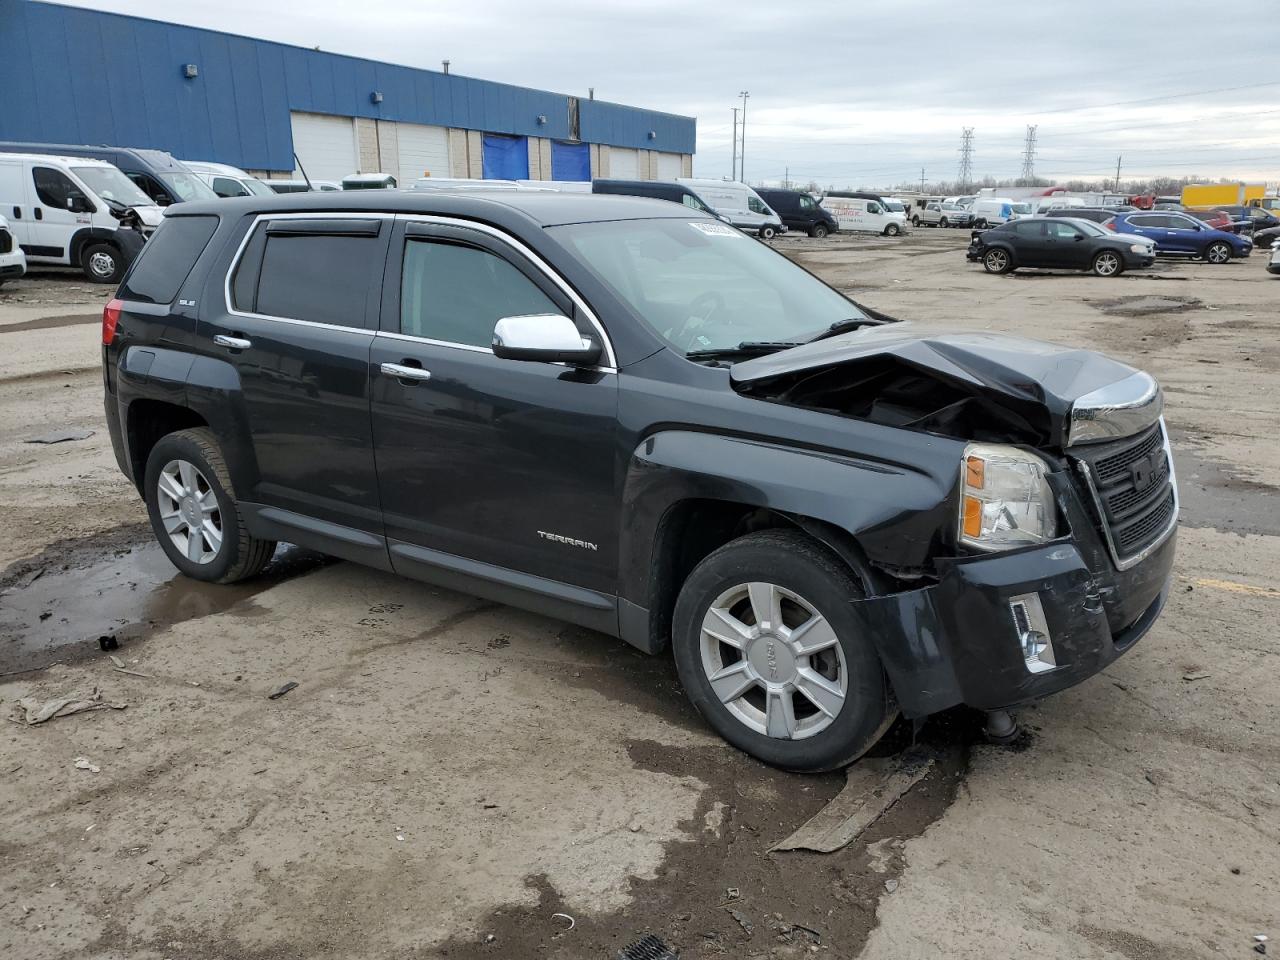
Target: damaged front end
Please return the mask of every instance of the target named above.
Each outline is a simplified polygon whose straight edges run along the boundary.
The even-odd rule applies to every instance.
[[[1149,375],[1089,351],[989,334],[912,335],[906,323],[863,330],[736,364],[730,369],[734,389],[742,395],[967,442],[955,468],[953,528],[942,532],[927,575],[855,604],[875,640],[905,714],[919,717],[961,703],[989,710],[1021,704],[1080,682],[1129,649],[1155,621],[1168,592],[1179,503],[1158,385]]]

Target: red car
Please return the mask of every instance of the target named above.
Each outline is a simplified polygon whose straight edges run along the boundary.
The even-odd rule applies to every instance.
[[[1228,212],[1220,209],[1187,209],[1186,213],[1200,221],[1216,229],[1239,234],[1240,226]]]

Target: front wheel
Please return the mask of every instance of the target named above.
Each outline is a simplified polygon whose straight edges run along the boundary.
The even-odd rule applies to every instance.
[[[118,284],[124,273],[126,265],[119,249],[112,245],[104,242],[88,244],[82,251],[80,261],[83,272],[93,283]]]
[[[230,583],[249,578],[260,572],[274,553],[276,543],[253,537],[244,526],[234,499],[228,470],[212,432],[205,427],[170,433],[156,443],[147,460],[144,488],[148,513],[156,538],[172,563],[186,576],[207,582]]]
[[[680,678],[694,705],[714,729],[731,744],[765,762],[791,771],[816,772],[849,764],[873,746],[897,716],[897,705],[865,623],[848,600],[866,596],[861,584],[835,554],[798,532],[773,530],[747,535],[713,552],[694,569],[681,589],[673,619],[673,647]]]
[[[919,216],[913,216],[911,220],[913,227],[919,228],[921,222]]]
[[[1214,264],[1222,264],[1227,262],[1231,259],[1232,253],[1230,245],[1222,241],[1216,241],[1208,246],[1205,252],[1204,257],[1207,262]]]
[[[773,225],[767,224],[759,228],[759,237],[764,240],[769,240],[773,239],[777,231]]]
[[[900,233],[900,227],[895,223],[890,223],[885,227],[884,234],[890,237],[898,236]]]
[[[939,228],[945,228],[949,227],[949,222],[946,217],[942,217],[938,223]]]
[[[1005,274],[1012,268],[1012,258],[1006,250],[998,248],[987,251],[983,258],[983,266],[987,272],[995,274]]]
[[[814,238],[821,239],[826,237],[829,232],[828,227],[824,224],[818,224],[810,229],[810,236]]]
[[[1096,254],[1092,262],[1092,272],[1096,275],[1102,277],[1109,277],[1119,275],[1123,270],[1123,260],[1117,252],[1105,250]]]

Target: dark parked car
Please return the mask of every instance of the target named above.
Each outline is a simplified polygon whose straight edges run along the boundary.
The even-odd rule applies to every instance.
[[[838,231],[838,222],[835,216],[819,204],[810,194],[796,190],[769,188],[756,188],[756,192],[781,218],[787,229],[804,231],[811,237],[821,238]]]
[[[1104,225],[1106,229],[1127,236],[1140,236],[1154,241],[1158,255],[1173,255],[1198,257],[1215,264],[1225,263],[1234,257],[1246,257],[1251,254],[1253,246],[1251,239],[1227,231],[1215,229],[1188,214],[1170,211],[1143,212],[1118,214]]]
[[[655,654],[671,648],[685,689],[709,723],[731,743],[770,763],[794,770],[830,769],[860,756],[901,712],[918,718],[960,703],[1000,712],[1088,679],[1131,648],[1156,620],[1169,590],[1178,506],[1159,387],[1149,375],[1091,352],[981,333],[929,334],[860,307],[786,258],[720,221],[673,204],[634,198],[534,192],[484,193],[370,191],[231,199],[174,208],[103,313],[105,415],[118,464],[144,497],[157,540],[181,572],[223,584],[255,575],[281,540],[585,625]]]
[[[967,260],[982,263],[987,272],[1001,274],[1023,267],[1088,270],[1099,276],[1117,276],[1125,270],[1150,266],[1156,257],[1153,244],[1109,233],[1091,221],[1072,217],[1033,217],[1014,221],[993,229],[974,232],[967,253]]]
[[[0,152],[15,153],[37,153],[61,156],[83,157],[101,160],[116,166],[159,207],[186,201],[215,199],[216,195],[211,188],[192,171],[170,154],[160,150],[122,147],[20,142],[0,142]]]
[[[592,192],[596,194],[607,194],[658,199],[681,204],[693,210],[703,212],[723,220],[687,185],[672,181],[642,181],[607,179],[594,179],[592,183]]]
[[[1241,225],[1246,232],[1255,232],[1259,230],[1280,227],[1280,220],[1273,211],[1255,206],[1230,205],[1219,208],[1223,214],[1227,215],[1233,223]]]
[[[1063,217],[1088,220],[1100,224],[1109,220],[1118,213],[1133,211],[1134,207],[1124,206],[1126,207],[1051,207],[1044,211],[1040,216]]]
[[[1252,239],[1256,249],[1265,250],[1271,250],[1274,244],[1280,240],[1280,227],[1273,227],[1257,231],[1252,234]]]

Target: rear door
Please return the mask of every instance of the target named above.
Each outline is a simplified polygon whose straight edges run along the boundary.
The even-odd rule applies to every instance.
[[[512,571],[537,592],[566,595],[557,583],[612,598],[616,588],[617,510],[614,443],[617,408],[617,379],[606,343],[602,369],[581,370],[554,363],[495,358],[491,349],[494,324],[504,316],[556,313],[572,317],[584,333],[602,339],[582,306],[527,254],[495,231],[473,225],[400,219],[392,245],[380,328],[370,356],[373,431],[380,493],[392,562],[397,571],[431,578],[443,567],[510,584]],[[582,600],[576,601],[612,617],[612,600]]]
[[[260,215],[247,230],[226,284],[203,310],[197,338],[200,350],[231,365],[238,376],[240,412],[256,463],[249,467],[250,489],[239,492],[242,499],[275,509],[275,520],[297,524],[299,516],[338,526],[331,533],[352,540],[351,529],[381,536],[369,414],[368,358],[380,302],[383,268],[392,219],[376,214]]]
[[[1037,267],[1053,266],[1052,257],[1045,221],[1034,219],[1016,223],[993,233],[991,237],[1012,235],[1016,259],[1018,266]]]

